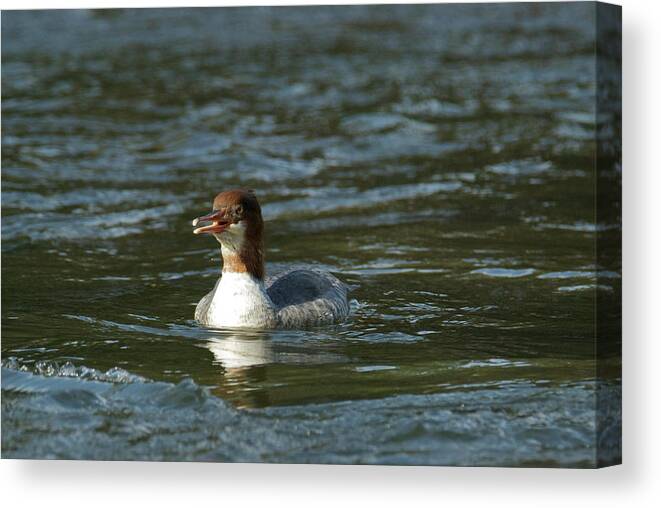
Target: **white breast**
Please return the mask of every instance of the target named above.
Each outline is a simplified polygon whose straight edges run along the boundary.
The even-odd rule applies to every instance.
[[[213,293],[212,298],[205,316],[201,319],[209,326],[218,327],[241,328],[245,327],[258,328],[275,328],[278,322],[274,306],[265,289],[263,282],[246,273],[237,273],[229,272],[223,274]]]

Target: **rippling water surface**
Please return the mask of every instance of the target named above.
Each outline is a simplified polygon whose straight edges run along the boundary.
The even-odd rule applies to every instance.
[[[595,400],[615,416],[600,440],[617,433],[618,394],[609,382],[596,382],[594,303],[620,295],[620,266],[601,266],[595,259],[596,233],[618,228],[617,220],[595,226],[594,191],[595,110],[594,11],[589,4],[506,5],[14,12],[2,14],[2,448],[4,457],[427,464],[595,466]],[[353,317],[342,325],[318,330],[248,333],[203,329],[192,320],[194,306],[219,277],[220,255],[214,240],[192,236],[189,220],[207,211],[216,192],[238,186],[256,189],[266,218],[267,270],[272,273],[302,263],[331,271],[352,287]],[[617,378],[617,364],[604,363],[604,377]]]

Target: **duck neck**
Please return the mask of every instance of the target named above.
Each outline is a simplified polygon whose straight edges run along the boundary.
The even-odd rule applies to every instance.
[[[222,243],[221,250],[223,261],[222,273],[248,274],[261,283],[264,278],[264,259],[262,241],[257,241],[243,242],[239,245],[235,245],[230,243]]]

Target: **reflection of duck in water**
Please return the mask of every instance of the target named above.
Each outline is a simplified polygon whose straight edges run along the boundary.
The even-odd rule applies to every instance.
[[[271,363],[275,361],[276,355],[273,350],[272,343],[268,336],[246,335],[245,336],[235,334],[222,337],[215,337],[208,340],[206,346],[213,353],[215,361],[219,364],[226,370],[230,370],[263,365]]]
[[[289,271],[264,281],[263,243],[262,239],[263,223],[260,206],[254,193],[246,190],[233,190],[219,193],[214,200],[212,213],[194,220],[193,227],[204,221],[211,223],[194,229],[195,234],[210,233],[220,242],[223,261],[222,275],[211,292],[201,299],[195,310],[195,319],[205,325],[216,327],[273,329],[278,327],[291,328],[328,324],[342,320],[349,314],[346,285],[329,273],[298,269]]]
[[[268,365],[278,360],[273,348],[269,335],[258,335],[262,332],[240,332],[232,335],[210,337],[206,342],[206,346],[214,356],[214,364],[221,368],[222,376],[218,378],[218,382],[212,389],[213,393],[241,408],[251,408],[268,406],[272,403],[268,380],[269,376]]]
[[[297,403],[301,396],[301,389],[296,388],[296,378],[300,372],[298,367],[305,366],[315,369],[324,364],[347,363],[347,358],[333,351],[323,350],[299,340],[303,335],[291,331],[281,332],[254,330],[235,330],[231,331],[210,330],[202,332],[207,336],[204,345],[213,355],[212,365],[218,369],[211,389],[212,393],[232,403],[237,407],[248,408]]]

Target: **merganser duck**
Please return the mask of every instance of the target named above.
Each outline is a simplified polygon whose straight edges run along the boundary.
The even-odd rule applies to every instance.
[[[329,273],[306,269],[293,269],[265,280],[263,240],[263,222],[260,205],[254,192],[250,190],[237,189],[218,193],[213,202],[213,212],[193,220],[194,234],[212,234],[221,245],[221,252],[223,261],[222,274],[212,291],[202,298],[195,308],[195,319],[203,325],[221,328],[254,328],[263,329],[286,328],[300,328],[335,323],[349,316],[348,287]]]

